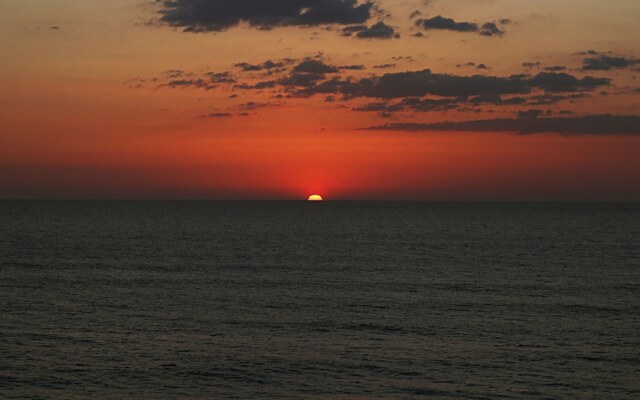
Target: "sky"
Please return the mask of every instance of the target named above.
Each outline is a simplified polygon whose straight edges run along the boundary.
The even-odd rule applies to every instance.
[[[304,199],[314,193],[328,199],[395,200],[640,201],[640,13],[638,0],[375,0],[0,0],[0,198]]]

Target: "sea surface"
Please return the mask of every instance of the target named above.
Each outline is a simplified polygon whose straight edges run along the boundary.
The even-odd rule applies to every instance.
[[[640,204],[580,204],[356,202],[72,202],[0,201],[0,399],[606,399],[640,399]]]

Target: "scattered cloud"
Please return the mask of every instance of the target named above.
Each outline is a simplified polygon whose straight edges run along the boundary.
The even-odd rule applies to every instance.
[[[290,0],[276,1],[254,0],[236,0],[232,1],[224,0],[160,0],[160,22],[175,27],[183,28],[186,32],[220,32],[243,23],[261,29],[270,29],[280,26],[309,26],[339,24],[344,25],[365,23],[371,18],[374,5],[372,1],[359,2],[355,0]]]
[[[499,28],[496,23],[492,22],[488,22],[481,25],[479,31],[478,31],[480,35],[485,36],[502,36],[505,32],[505,31]]]
[[[583,61],[583,65],[582,69],[589,71],[606,71],[614,69],[622,69],[630,67],[637,65],[640,65],[640,59],[621,57],[610,56],[604,55],[598,55],[600,56],[585,58]]]
[[[271,98],[305,98],[320,94],[328,101],[339,101],[358,104],[358,99],[373,99],[370,103],[351,106],[354,111],[385,113],[385,117],[397,112],[427,112],[455,110],[465,112],[493,111],[490,107],[501,107],[528,106],[532,107],[551,106],[561,102],[574,102],[581,98],[593,96],[596,91],[604,96],[610,93],[601,90],[611,85],[611,78],[576,75],[563,72],[542,71],[535,74],[521,74],[506,76],[494,76],[486,74],[462,75],[447,73],[436,73],[429,69],[382,73],[360,73],[366,69],[363,65],[336,65],[319,56],[298,60],[293,59],[273,60],[253,64],[245,62],[234,64],[239,71],[210,72],[197,74],[177,69],[165,71],[166,81],[158,86],[177,88],[195,88],[209,90],[220,86],[232,90],[254,91],[269,94]],[[489,67],[481,63],[469,62],[458,66],[488,71]],[[392,68],[395,64],[374,65],[375,69]],[[254,72],[260,72],[262,77],[269,76],[269,79],[258,80]],[[565,67],[558,66],[546,68],[554,71]],[[400,61],[407,57],[394,57]]]
[[[530,81],[531,85],[549,92],[572,92],[586,90],[590,90],[595,88],[610,85],[611,79],[607,78],[596,78],[588,76],[580,79],[572,75],[564,73],[560,73],[542,72],[533,77]]]
[[[214,113],[210,113],[205,115],[200,116],[200,118],[218,118],[231,117],[232,115],[231,113],[227,112],[218,112]]]
[[[293,68],[293,73],[316,73],[321,74],[330,73],[334,73],[339,71],[338,67],[328,65],[321,61],[317,60],[310,59],[301,62]]]
[[[467,32],[477,33],[483,36],[501,36],[506,32],[494,22],[487,22],[481,25],[474,22],[458,22],[451,18],[449,18],[439,15],[432,18],[416,20],[415,25],[428,30],[447,30],[459,32]],[[499,21],[510,21],[508,20],[502,19]]]
[[[233,65],[238,68],[239,68],[243,71],[247,72],[252,71],[260,71],[278,69],[283,67],[288,63],[284,61],[276,61],[268,60],[260,64],[252,64],[245,62],[237,63]]]
[[[455,20],[441,16],[437,16],[429,19],[420,19],[416,21],[416,25],[427,29],[446,30],[450,30],[460,32],[478,32],[479,28],[476,23],[466,22],[456,22]]]
[[[203,79],[175,79],[159,86],[164,86],[174,88],[189,88],[187,87],[199,88],[209,90],[215,88],[215,86],[207,82]]]
[[[356,38],[365,39],[387,39],[398,38],[401,36],[397,33],[396,33],[394,28],[388,25],[383,22],[378,22],[378,23],[357,32],[355,36]]]
[[[534,111],[517,118],[475,120],[459,122],[455,121],[449,121],[434,123],[396,123],[364,128],[368,130],[377,130],[423,132],[434,132],[438,131],[453,132],[504,132],[520,134],[530,134],[551,133],[563,135],[640,135],[640,116],[636,115],[623,116],[619,115],[591,115],[576,117],[538,118],[540,112]]]
[[[211,82],[216,83],[235,83],[236,81],[230,72],[222,72],[218,73],[214,72],[208,72],[206,75],[208,76]]]
[[[564,66],[556,65],[557,66],[553,66],[545,67],[545,71],[554,72],[564,71],[568,69],[568,68]]]

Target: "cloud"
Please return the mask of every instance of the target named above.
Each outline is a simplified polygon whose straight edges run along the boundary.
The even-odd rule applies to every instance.
[[[355,36],[356,38],[365,39],[383,39],[400,38],[399,34],[395,32],[395,29],[381,21],[371,26],[357,32]]]
[[[573,92],[577,91],[590,90],[598,87],[611,85],[611,80],[607,78],[596,78],[588,76],[581,79],[569,74],[563,73],[542,72],[533,77],[530,81],[531,85],[549,92]]]
[[[342,70],[364,70],[367,68],[363,65],[345,65],[343,66],[336,67],[339,69]]]
[[[218,72],[220,73],[213,72],[209,72],[205,75],[207,75],[212,83],[235,83],[236,81],[233,77],[230,72]]]
[[[397,65],[392,63],[388,63],[386,64],[378,64],[373,66],[374,69],[381,69],[392,68],[396,66]]]
[[[479,30],[479,34],[483,36],[502,36],[505,32],[505,31],[499,28],[495,23],[491,22],[487,22],[482,25]]]
[[[640,116],[636,115],[625,116],[615,115],[591,115],[579,117],[545,118],[538,118],[531,113],[523,118],[513,118],[477,120],[459,122],[449,121],[434,123],[397,123],[365,128],[367,130],[404,131],[413,132],[433,132],[437,131],[454,132],[505,132],[525,135],[530,134],[551,133],[563,135],[603,135],[607,136],[618,135],[640,135]]]
[[[518,118],[537,118],[546,114],[548,115],[552,113],[551,112],[550,110],[545,111],[540,109],[530,109],[528,110],[518,111],[517,114]]]
[[[347,26],[342,29],[342,32],[344,36],[351,36],[355,33],[357,33],[368,29],[367,25],[359,24],[361,25],[351,25]]]
[[[591,57],[583,59],[583,70],[597,70],[606,71],[614,69],[622,69],[630,67],[636,65],[640,65],[640,59],[627,58],[623,57],[617,57],[601,55],[597,57]]]
[[[354,107],[354,111],[377,111],[388,116],[394,112],[439,112],[455,109],[461,112],[480,111],[486,106],[508,107],[521,105],[536,106],[549,106],[564,101],[573,101],[588,96],[597,89],[610,85],[612,80],[605,78],[575,76],[567,73],[541,72],[533,76],[524,74],[507,76],[473,75],[469,76],[433,72],[429,69],[364,75],[357,72],[366,69],[361,65],[333,65],[318,57],[299,60],[290,59],[274,61],[270,60],[258,64],[242,63],[234,64],[242,70],[234,76],[229,72],[210,72],[202,74],[187,73],[181,70],[166,70],[167,81],[159,86],[204,89],[208,90],[218,87],[241,90],[270,91],[274,98],[300,98],[322,95],[333,100],[353,101],[361,98],[376,99],[372,103]],[[259,81],[251,74],[245,75],[241,72],[266,71],[272,78]],[[469,66],[473,68],[489,68],[481,64],[471,62],[460,66]],[[377,68],[394,66],[389,64],[376,66]]]
[[[544,105],[553,105],[558,103],[562,101],[571,100],[582,98],[587,95],[583,93],[570,94],[570,95],[550,93],[546,93],[541,95],[537,95],[529,97],[529,105],[541,106]]]
[[[238,25],[243,22],[260,29],[269,29],[279,26],[311,26],[329,24],[339,24],[343,25],[364,23],[371,18],[374,4],[369,0],[361,3],[356,0],[249,0],[160,0],[161,5],[160,14],[160,21],[171,26],[183,28],[189,32],[219,32]]]
[[[288,87],[305,87],[310,88],[316,86],[317,83],[325,78],[325,73],[302,73],[294,72],[289,75],[282,78],[276,82],[282,85]]]
[[[359,89],[352,94],[367,97],[387,98],[418,97],[429,95],[448,97],[488,95],[517,94],[528,93],[530,89],[527,81],[520,78],[485,76],[481,75],[467,76],[460,76],[448,74],[434,73],[430,70],[426,69],[421,71],[412,71],[386,74],[374,80],[361,80],[356,87],[351,88],[352,93],[355,89]]]
[[[527,99],[523,97],[519,96],[509,97],[505,97],[497,95],[484,95],[470,98],[468,102],[474,105],[486,104],[497,105],[518,105],[526,103]]]
[[[550,66],[545,68],[545,71],[553,72],[564,71],[568,69],[568,68],[564,66],[557,65],[555,66]]]
[[[402,99],[398,102],[393,103],[387,102],[373,102],[353,109],[356,111],[384,111],[389,113],[399,111],[416,111],[421,112],[444,111],[458,108],[461,111],[469,111],[463,106],[475,106],[487,104],[503,106],[524,104],[527,102],[526,98],[518,96],[512,97],[505,97],[494,95],[489,96],[464,97],[442,98],[429,98],[407,97]]]
[[[200,118],[220,118],[231,117],[232,115],[231,113],[227,112],[218,112],[214,113],[210,113],[205,115],[200,116]]]
[[[238,63],[234,64],[235,67],[239,68],[243,71],[247,72],[269,70],[282,68],[286,65],[285,61],[276,61],[268,60],[260,64],[251,64],[246,62]]]
[[[383,102],[373,102],[375,103],[370,103],[357,107],[353,108],[354,111],[377,112],[388,112],[399,111],[403,110],[403,106],[398,104],[391,104]]]
[[[442,30],[449,30],[459,32],[469,32],[478,33],[483,36],[501,36],[506,32],[493,22],[488,22],[481,25],[473,22],[458,22],[451,18],[447,18],[440,15],[429,19],[420,19],[416,20],[415,24],[425,29]],[[509,20],[502,19],[499,21],[506,21],[503,23],[510,23]]]
[[[185,71],[176,69],[173,69],[165,71],[165,75],[170,78],[176,78],[187,75],[186,74]]]
[[[263,102],[259,102],[251,101],[246,103],[240,104],[237,107],[238,109],[247,111],[250,110],[255,110],[261,108],[271,107],[280,105],[279,103]]]
[[[290,89],[299,87],[308,88],[314,87],[319,82],[325,79],[327,74],[331,74],[339,72],[340,68],[335,66],[329,65],[320,60],[308,59],[301,62],[294,67],[287,76],[282,77],[277,83]],[[300,91],[298,92],[301,94],[304,92]]]
[[[446,30],[450,30],[460,32],[478,32],[479,28],[476,23],[464,22],[457,22],[453,19],[444,17],[440,15],[429,19],[419,19],[415,22],[417,26],[421,26],[426,29]]]
[[[301,62],[293,68],[293,73],[315,73],[319,74],[334,73],[339,71],[338,67],[331,66],[321,61],[317,60],[310,59]]]
[[[234,86],[234,88],[240,89],[251,90],[249,89],[258,90],[274,88],[276,84],[276,81],[272,80],[268,81],[264,81],[253,84],[239,84]]]
[[[538,68],[542,65],[541,64],[540,62],[526,62],[522,63],[522,66],[526,68]]]
[[[174,79],[165,84],[159,86],[165,86],[173,88],[188,88],[186,87],[200,88],[208,90],[215,88],[215,86],[209,83],[202,79]]]
[[[450,74],[434,73],[428,69],[418,71],[410,71],[393,73],[357,79],[352,77],[335,77],[324,81],[324,73],[316,73],[309,76],[296,76],[295,72],[290,76],[279,82],[295,95],[308,96],[316,94],[325,94],[342,95],[346,98],[365,97],[383,99],[394,99],[412,97],[421,98],[429,95],[443,97],[452,97],[465,98],[479,96],[486,99],[491,98],[496,105],[523,104],[521,99],[498,99],[499,96],[510,95],[525,95],[535,91],[543,91],[549,93],[584,93],[610,84],[610,79],[589,77],[579,78],[570,74],[542,72],[532,77],[525,75],[515,75],[504,77],[480,75],[464,76]],[[305,86],[304,90],[296,92],[295,86]]]
[[[465,102],[465,99],[426,99],[410,98],[406,98],[402,100],[401,104],[407,108],[412,110],[421,112],[440,111],[444,111],[458,107],[460,103]]]

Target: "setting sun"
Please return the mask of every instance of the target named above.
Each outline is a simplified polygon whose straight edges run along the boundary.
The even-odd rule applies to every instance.
[[[323,198],[319,195],[312,195],[308,197],[308,201],[323,201]]]

